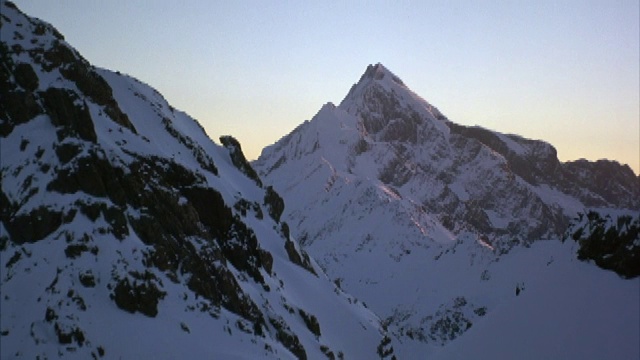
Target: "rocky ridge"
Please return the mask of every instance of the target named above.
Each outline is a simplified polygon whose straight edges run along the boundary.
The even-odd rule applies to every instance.
[[[1,147],[0,238],[1,294],[1,357],[53,358],[62,356],[76,358],[190,357],[311,358],[373,357],[385,334],[377,317],[331,283],[288,233],[288,225],[280,219],[286,204],[272,188],[265,187],[242,153],[239,143],[230,136],[220,139],[224,147],[214,144],[195,120],[170,106],[157,91],[131,77],[90,65],[53,26],[24,14],[11,2],[2,1],[0,14],[0,127]]]

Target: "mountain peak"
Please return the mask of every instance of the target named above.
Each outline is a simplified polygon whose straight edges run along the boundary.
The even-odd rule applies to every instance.
[[[398,90],[398,88],[407,89],[402,80],[382,64],[378,63],[374,65],[369,64],[357,83],[352,86],[347,95],[340,104],[342,106],[346,104],[351,100],[355,100],[361,95],[367,92],[367,89],[371,87],[380,87],[388,90],[390,89],[394,89]]]
[[[446,120],[445,116],[440,113],[438,109],[433,106],[406,86],[402,80],[382,64],[378,63],[374,65],[368,65],[358,82],[352,86],[347,94],[340,104],[340,108],[352,114],[374,113],[373,117],[377,117],[374,133],[395,116],[390,115],[400,109],[414,109],[427,118],[434,120]]]
[[[378,63],[374,65],[368,65],[366,69],[359,82],[360,83],[367,80],[371,79],[379,81],[385,80],[391,80],[399,85],[404,86],[404,84],[400,78],[398,77],[381,63]]]

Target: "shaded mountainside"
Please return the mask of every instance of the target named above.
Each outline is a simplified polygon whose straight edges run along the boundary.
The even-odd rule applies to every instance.
[[[409,348],[434,353],[454,340],[511,299],[497,294],[517,288],[534,277],[518,265],[508,269],[496,264],[511,256],[513,251],[534,246],[545,248],[553,245],[535,245],[540,240],[561,239],[572,219],[587,208],[622,209],[632,214],[640,209],[640,178],[627,166],[608,160],[560,163],[554,147],[545,142],[454,123],[435,107],[414,93],[395,75],[381,64],[369,66],[339,105],[325,104],[312,119],[303,123],[276,143],[266,148],[253,164],[265,183],[273,186],[288,203],[282,218],[298,231],[293,234],[326,272],[347,291],[366,302],[404,343],[399,355],[415,354]],[[556,257],[570,263],[575,256],[567,246]],[[548,263],[550,258],[537,257],[531,269]],[[499,280],[489,275],[492,270],[510,272]]]
[[[337,288],[289,236],[289,226],[280,219],[285,203],[271,187],[265,188],[232,137],[221,138],[224,147],[214,144],[195,120],[171,107],[159,93],[131,77],[91,66],[50,24],[26,16],[11,3],[2,1],[0,15],[0,118],[2,190],[0,194],[1,357],[52,358],[63,356],[90,358],[188,357],[193,358],[372,358],[385,337],[377,316]]]

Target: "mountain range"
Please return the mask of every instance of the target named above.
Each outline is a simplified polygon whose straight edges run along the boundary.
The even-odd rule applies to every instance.
[[[261,177],[281,194],[288,205],[282,217],[292,226],[301,245],[342,288],[368,304],[410,351],[404,354],[411,358],[416,348],[425,353],[438,353],[442,347],[456,347],[456,340],[477,324],[481,327],[513,302],[527,283],[540,281],[542,269],[575,284],[584,281],[559,268],[574,262],[576,250],[559,240],[568,238],[567,228],[579,215],[594,212],[611,220],[623,217],[622,223],[630,225],[629,240],[618,248],[623,255],[611,257],[613,250],[593,255],[587,259],[611,259],[610,268],[624,268],[633,278],[640,273],[640,241],[638,234],[640,199],[640,178],[627,166],[609,160],[560,162],[554,147],[545,142],[454,123],[435,107],[410,90],[399,77],[380,64],[370,65],[339,105],[325,104],[316,115],[264,150],[254,165]],[[534,296],[561,296],[556,287],[542,283]],[[627,290],[637,306],[638,282],[619,283]],[[525,339],[530,332],[549,333],[545,326],[516,333]],[[522,305],[517,310],[532,316],[543,317]],[[639,319],[632,301],[624,309]],[[564,322],[565,331],[576,331],[573,323]],[[591,223],[580,228],[586,234],[594,227]],[[594,285],[592,297],[602,291]],[[604,324],[590,324],[589,331]],[[559,339],[547,339],[551,347]],[[535,358],[544,358],[543,353],[536,353]],[[563,356],[550,352],[552,358]],[[579,345],[565,344],[570,349]],[[639,333],[634,324],[632,333]]]
[[[417,358],[639,358],[639,320],[640,180],[627,166],[610,161],[560,163],[552,145],[477,127],[459,126],[413,92],[383,64],[370,65],[339,106],[327,104],[311,119],[262,152],[261,158],[250,164],[235,137],[224,136],[214,143],[195,119],[171,106],[158,91],[130,76],[93,66],[76,51],[52,25],[24,14],[11,1],[0,1],[0,358],[205,358],[238,359],[275,358],[326,359]]]

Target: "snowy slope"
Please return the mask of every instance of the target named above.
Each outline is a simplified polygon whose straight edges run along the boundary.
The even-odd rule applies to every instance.
[[[563,249],[559,242],[538,242],[530,249],[507,259],[502,266],[506,269],[519,268],[513,262],[519,263],[538,256],[555,259],[546,267],[538,270],[536,277],[524,282],[524,289],[519,296],[508,301],[484,321],[479,323],[458,340],[448,345],[433,358],[439,359],[458,359],[473,358],[481,354],[484,358],[553,359],[640,359],[640,289],[638,280],[632,281],[622,280],[615,273],[603,271],[592,265],[573,259],[559,258],[558,253],[566,253],[573,249]]]
[[[300,243],[341,287],[364,302],[383,319],[402,344],[396,347],[397,354],[412,358],[417,354],[436,353],[444,346],[455,347],[456,341],[470,329],[509,306],[515,288],[524,282],[534,281],[550,259],[535,252],[525,256],[530,267],[513,260],[511,267],[502,267],[504,259],[514,258],[533,244],[557,250],[556,259],[569,263],[575,256],[574,252],[551,245],[539,245],[540,240],[559,240],[573,217],[590,207],[640,209],[640,179],[626,166],[609,161],[560,163],[552,146],[543,142],[497,133],[478,127],[465,127],[453,123],[436,108],[408,89],[400,79],[381,64],[370,65],[339,106],[326,103],[310,121],[306,121],[276,143],[266,148],[254,165],[267,184],[273,185],[288,204],[283,216],[297,233]],[[537,296],[553,296],[554,288],[542,288]],[[637,286],[637,280],[632,280],[628,286]]]
[[[1,176],[0,258],[1,280],[0,358],[9,358],[222,358],[226,359],[287,358],[374,358],[385,333],[377,316],[333,284],[290,236],[287,225],[279,220],[284,204],[279,196],[253,177],[236,141],[225,137],[225,148],[213,143],[195,120],[170,106],[158,92],[133,78],[89,65],[52,26],[21,13],[12,3],[1,2],[0,134]]]

